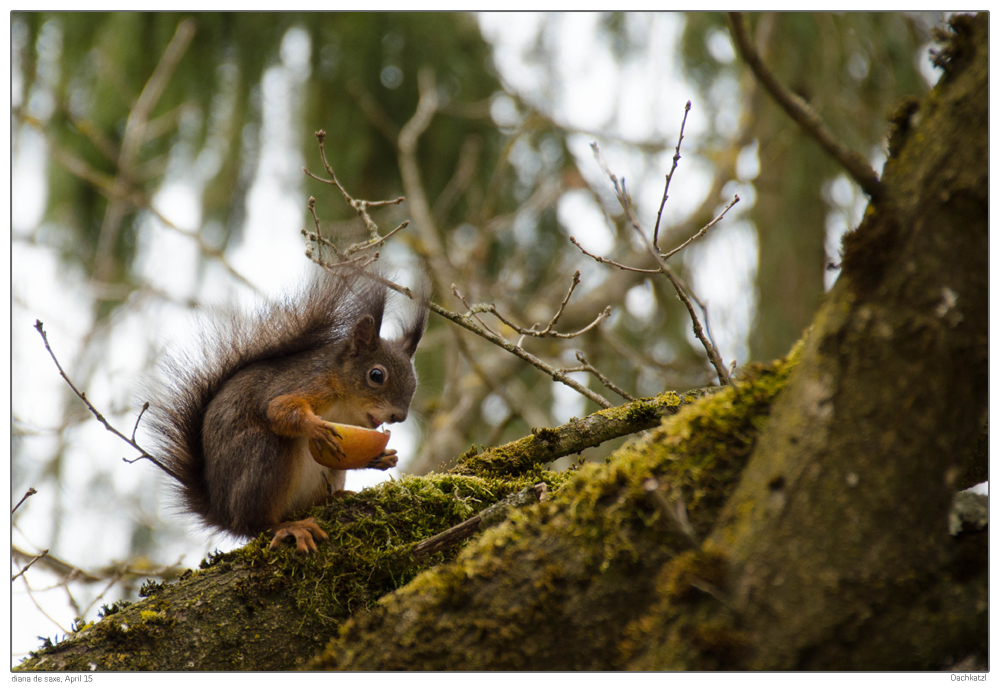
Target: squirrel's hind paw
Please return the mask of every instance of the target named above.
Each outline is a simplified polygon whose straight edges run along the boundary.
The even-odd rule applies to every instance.
[[[282,540],[291,536],[295,539],[297,552],[307,554],[317,551],[316,541],[324,541],[328,539],[328,535],[317,525],[313,517],[299,521],[285,522],[274,526],[275,536],[269,546],[272,550],[278,547]]]

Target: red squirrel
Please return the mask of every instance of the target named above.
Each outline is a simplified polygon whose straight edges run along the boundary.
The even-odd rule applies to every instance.
[[[327,272],[308,283],[303,292],[249,316],[237,316],[209,331],[197,355],[168,358],[163,367],[163,383],[150,411],[156,458],[174,475],[183,507],[201,517],[205,524],[239,537],[253,537],[266,530],[276,533],[270,548],[293,536],[299,553],[315,552],[317,542],[328,538],[313,518],[288,522],[287,517],[319,503],[344,488],[346,472],[325,467],[313,460],[308,444],[341,452],[331,422],[373,428],[405,420],[417,382],[411,361],[427,322],[427,305],[419,309],[394,341],[379,336],[387,297],[387,287],[359,271],[350,270],[338,275]],[[384,470],[397,464],[396,452],[390,448],[367,465]]]

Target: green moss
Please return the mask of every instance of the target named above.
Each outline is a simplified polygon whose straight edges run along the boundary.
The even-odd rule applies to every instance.
[[[311,616],[327,620],[342,621],[354,611],[371,607],[381,596],[402,586],[428,566],[457,553],[456,549],[417,561],[412,555],[412,548],[418,542],[456,525],[506,496],[536,482],[536,476],[502,480],[486,480],[474,477],[442,474],[433,474],[422,477],[405,476],[353,495],[337,498],[304,514],[313,517],[329,536],[329,542],[320,544],[318,553],[305,556],[295,552],[291,543],[270,551],[270,534],[264,534],[240,549],[213,560],[268,568],[267,574],[255,574],[240,580],[234,586],[241,599],[250,607],[275,591],[289,592],[298,609]],[[558,486],[560,475],[550,472],[542,476],[551,487]]]
[[[300,640],[321,644],[351,613],[373,607],[381,596],[404,585],[426,567],[456,555],[458,547],[417,562],[411,552],[416,543],[460,523],[508,495],[541,480],[554,492],[565,474],[544,472],[502,480],[484,480],[477,477],[435,474],[422,477],[405,476],[353,495],[335,499],[308,512],[331,537],[328,543],[320,543],[318,553],[301,556],[290,543],[270,550],[271,535],[266,533],[237,550],[212,556],[203,570],[184,575],[176,589],[201,586],[229,593],[227,602],[253,615],[261,635],[275,624],[274,605],[294,606],[298,611],[295,630]],[[120,602],[104,610],[104,618],[76,637],[88,639],[89,649],[114,653],[101,659],[90,657],[101,668],[144,668],[145,663],[158,663],[161,669],[175,647],[168,642],[178,615],[186,622],[216,616],[221,597],[204,598],[201,592],[188,590],[175,606],[169,600],[175,587],[148,582],[142,591],[151,597],[132,605]],[[214,668],[244,668],[260,635],[248,634],[245,620],[216,619],[210,630],[217,652]],[[50,641],[23,668],[35,668],[70,639],[56,645]]]
[[[627,667],[637,670],[671,670],[683,668],[699,670],[716,670],[735,660],[746,645],[746,636],[737,628],[736,613],[728,608],[728,601],[723,592],[726,576],[726,559],[718,553],[695,550],[680,554],[664,566],[657,580],[656,601],[648,612],[628,625],[621,642],[622,658]]]
[[[661,624],[673,601],[719,601],[697,587],[724,585],[725,563],[717,555],[682,554],[692,543],[665,510],[657,495],[682,501],[695,534],[703,538],[733,488],[768,415],[773,399],[783,388],[801,350],[799,346],[787,360],[753,369],[753,377],[687,405],[645,436],[619,449],[604,463],[586,463],[567,475],[564,483],[545,504],[518,510],[508,521],[473,540],[455,560],[423,572],[399,590],[385,596],[370,613],[356,614],[324,654],[310,665],[316,668],[375,669],[562,669],[619,667],[644,649],[643,612],[655,609],[645,620],[651,625]],[[729,654],[741,645],[741,637],[724,618],[705,608],[707,622],[690,626],[691,648],[710,656]],[[624,638],[624,628],[634,619],[637,626]],[[380,647],[387,639],[395,646],[391,651]]]

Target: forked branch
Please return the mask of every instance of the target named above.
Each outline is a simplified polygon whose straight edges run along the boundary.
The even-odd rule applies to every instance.
[[[608,168],[600,154],[600,150],[596,143],[591,144],[597,162],[601,169],[613,184],[616,196],[628,220],[642,243],[659,267],[659,272],[666,276],[673,286],[678,296],[685,305],[691,317],[694,333],[703,346],[709,359],[715,369],[721,385],[731,385],[732,381],[729,372],[712,341],[705,333],[688,292],[680,279],[666,263],[663,257],[644,232],[641,225],[634,215],[632,204],[624,183]],[[729,207],[738,202],[737,198]],[[717,220],[709,224],[714,224]]]

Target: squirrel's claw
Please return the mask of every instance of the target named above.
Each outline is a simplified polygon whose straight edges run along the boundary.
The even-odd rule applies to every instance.
[[[320,452],[323,452],[324,447],[329,449],[331,453],[336,459],[342,459],[345,455],[343,449],[337,440],[342,436],[337,432],[333,423],[329,423],[324,421],[320,421],[321,424],[317,425],[311,438]]]
[[[397,451],[393,449],[387,449],[367,464],[367,468],[370,468],[380,470],[386,470],[395,467],[398,462]]]
[[[299,521],[287,522],[274,526],[275,536],[269,546],[271,550],[276,549],[285,538],[291,537],[295,539],[297,552],[307,554],[317,551],[316,540],[323,541],[328,540],[328,536],[316,523],[314,517]]]

